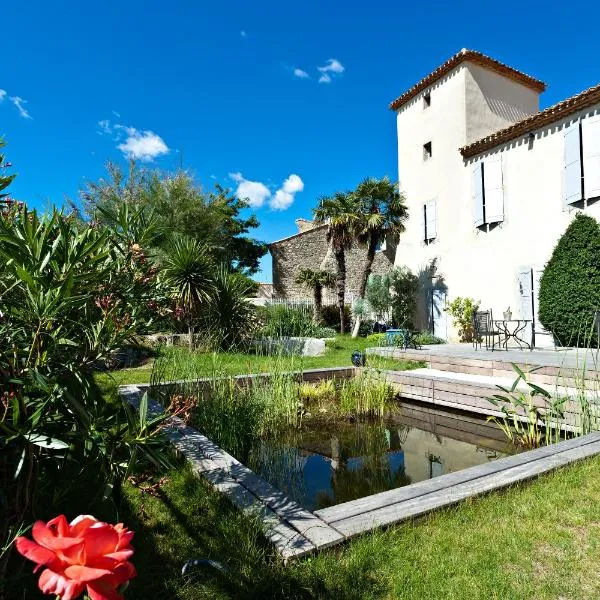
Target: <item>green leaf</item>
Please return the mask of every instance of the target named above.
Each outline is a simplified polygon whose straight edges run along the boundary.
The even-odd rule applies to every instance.
[[[53,450],[63,450],[69,448],[69,444],[60,440],[46,436],[42,435],[34,434],[29,434],[24,436],[29,442],[37,446],[48,449]]]
[[[139,408],[139,416],[140,426],[143,431],[147,425],[148,401],[148,395],[146,391],[142,397]]]

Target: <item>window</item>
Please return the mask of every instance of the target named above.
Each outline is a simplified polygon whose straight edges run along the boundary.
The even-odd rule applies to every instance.
[[[600,197],[600,115],[595,115],[572,123],[565,127],[564,134],[564,159],[563,190],[563,205],[566,207],[580,201]]]
[[[434,242],[437,237],[437,203],[436,198],[427,202],[423,206],[423,240],[426,246]]]
[[[478,162],[473,165],[473,177],[472,190],[474,225],[479,228],[499,223],[504,220],[504,197],[505,193],[503,176],[502,155],[497,155]]]
[[[430,107],[431,103],[431,96],[430,92],[428,92],[423,95],[423,107],[424,109]]]
[[[423,160],[426,161],[432,158],[432,142],[428,142],[423,145]]]

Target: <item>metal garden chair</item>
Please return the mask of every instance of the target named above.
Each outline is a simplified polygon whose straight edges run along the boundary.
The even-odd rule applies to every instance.
[[[483,339],[485,343],[486,350],[490,348],[490,339],[491,341],[491,350],[493,351],[496,344],[495,337],[498,336],[498,345],[501,341],[502,332],[494,328],[494,324],[492,312],[491,310],[487,311],[478,311],[473,314],[473,344],[476,351],[478,346],[481,347]]]

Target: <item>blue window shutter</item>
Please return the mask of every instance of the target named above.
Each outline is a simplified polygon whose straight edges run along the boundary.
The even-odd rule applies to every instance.
[[[583,171],[584,183],[585,199],[600,197],[600,115],[596,115],[582,120]]]
[[[497,155],[485,160],[484,180],[485,200],[485,219],[486,223],[495,223],[504,221],[504,187],[503,178],[502,155]]]
[[[483,205],[483,193],[482,170],[482,162],[480,161],[473,165],[472,176],[472,189],[473,211],[474,225],[477,227],[481,226],[484,222]]]
[[[581,181],[582,173],[580,153],[580,127],[579,120],[565,127],[564,134],[564,179],[563,204],[567,206],[582,199],[581,191]]]

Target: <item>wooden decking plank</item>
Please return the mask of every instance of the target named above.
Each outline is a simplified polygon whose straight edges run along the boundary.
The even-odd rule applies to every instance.
[[[395,504],[335,522],[335,527],[349,537],[380,526],[389,524],[424,514],[433,510],[454,504],[464,499],[502,488],[537,476],[568,464],[600,453],[600,440],[558,453],[483,477],[447,488],[441,492],[437,492]]]
[[[538,460],[559,452],[594,443],[600,442],[600,431],[591,434],[500,459],[484,464],[464,469],[427,480],[415,483],[405,487],[397,488],[320,510],[315,512],[318,517],[329,523],[334,523],[340,520],[366,513],[391,504],[395,504],[432,493],[442,491],[455,485],[496,473],[503,470]]]
[[[254,495],[238,482],[226,471],[220,469],[202,474],[216,490],[224,494],[230,501],[247,514],[254,516],[260,520],[261,527],[267,538],[273,543],[284,558],[301,555],[315,550],[316,546],[292,527],[283,522],[274,512],[257,499]]]

